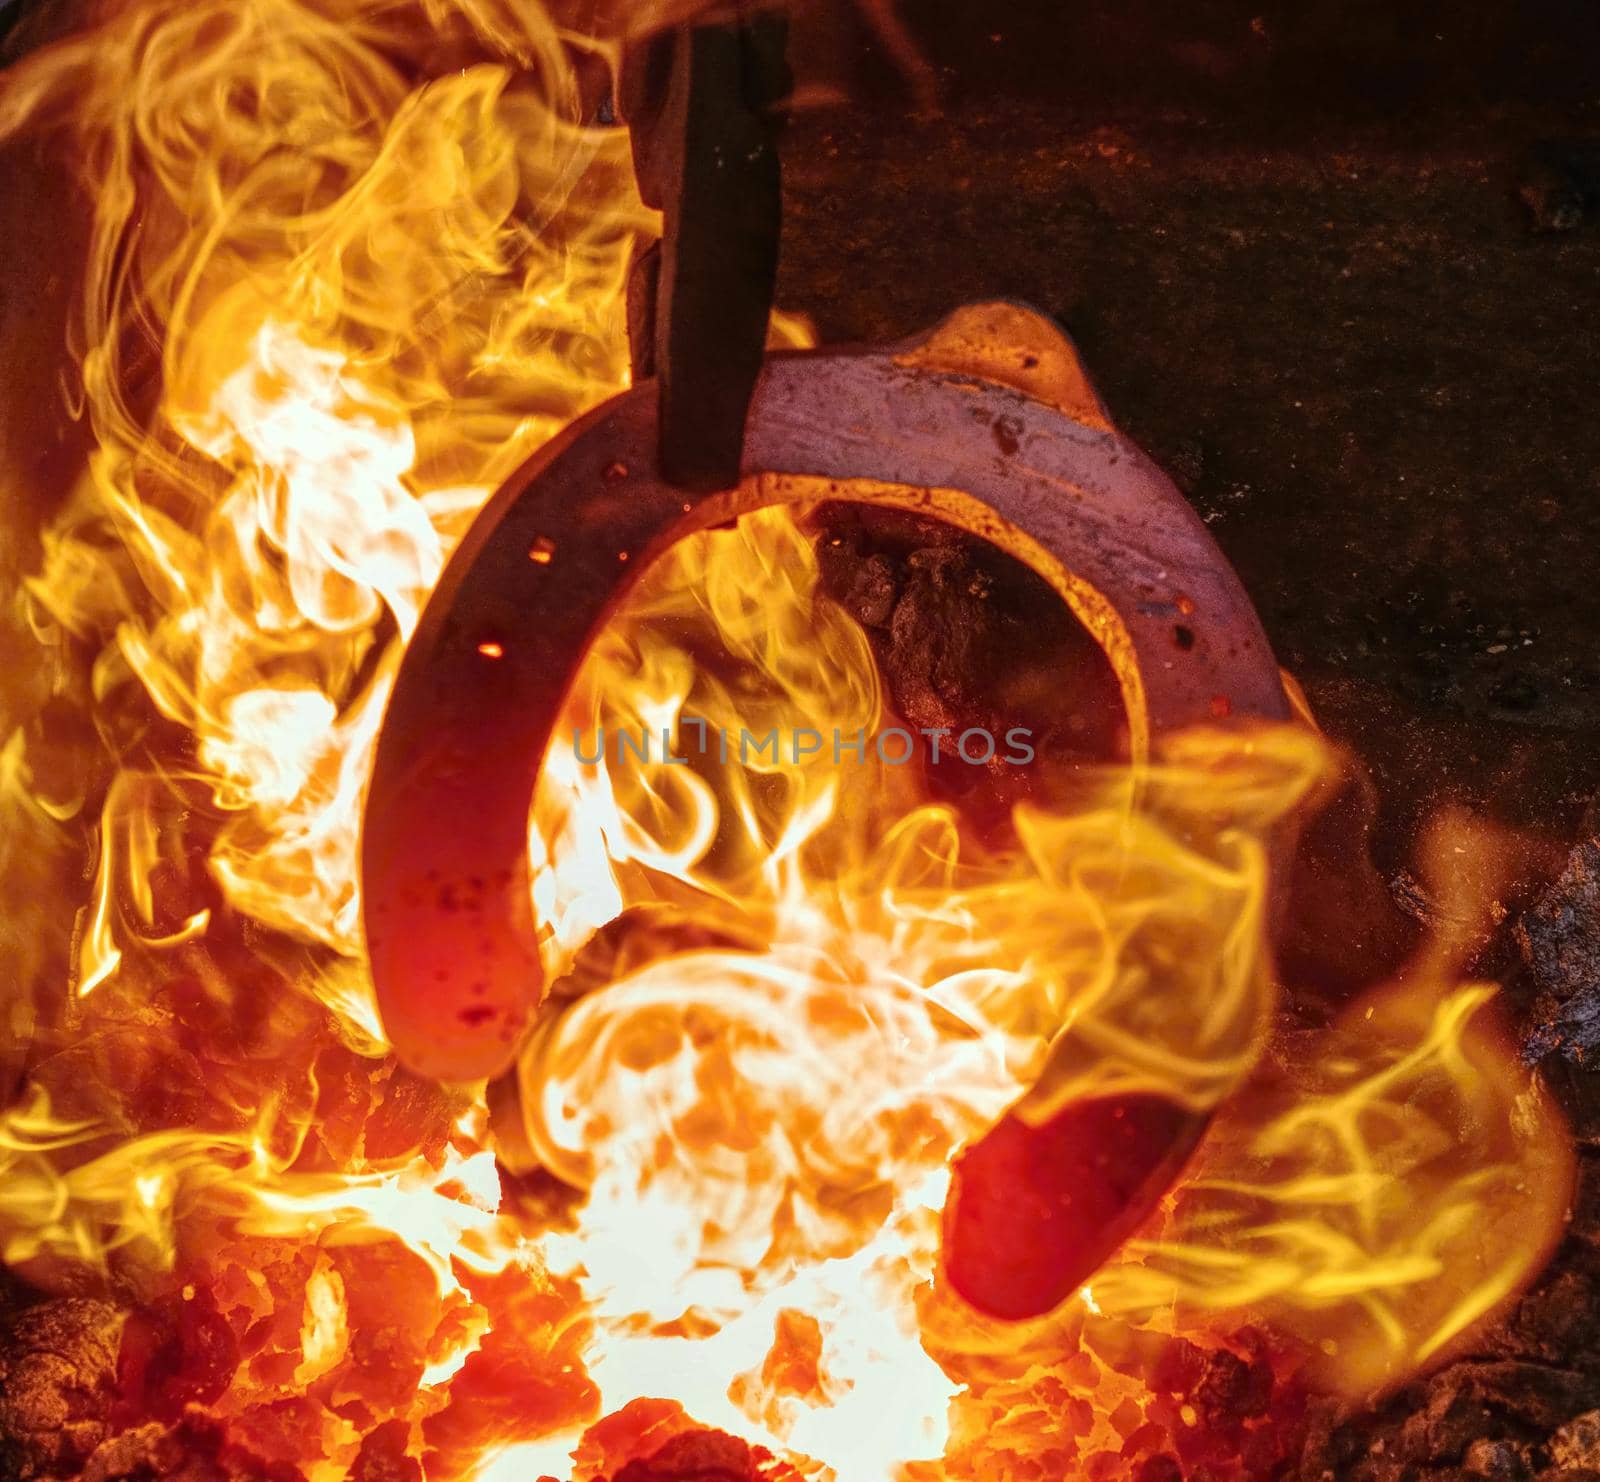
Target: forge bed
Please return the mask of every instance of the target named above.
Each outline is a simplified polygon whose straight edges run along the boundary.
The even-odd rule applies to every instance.
[[[1378,1414],[1312,1413],[1295,1477],[1370,1482],[1468,1477],[1600,1479],[1600,1336],[1600,1060],[1584,1029],[1600,1017],[1600,857],[1585,852],[1600,784],[1600,415],[1600,22],[1579,4],[1408,7],[1319,0],[1297,6],[1138,4],[1012,0],[1004,7],[931,0],[907,6],[911,30],[942,92],[939,112],[925,113],[865,24],[825,5],[798,37],[803,66],[851,84],[853,101],[801,115],[785,139],[787,221],[779,302],[812,314],[824,338],[887,341],[925,327],[962,302],[1015,296],[1057,317],[1072,331],[1117,421],[1176,478],[1238,570],[1284,663],[1302,681],[1319,723],[1367,763],[1380,799],[1371,840],[1382,894],[1343,970],[1353,983],[1391,963],[1432,906],[1407,869],[1418,827],[1453,801],[1520,829],[1523,885],[1483,963],[1510,976],[1523,1035],[1572,1117],[1584,1160],[1571,1230],[1545,1277],[1471,1356],[1404,1390]],[[21,220],[13,250],[46,251],[50,224]],[[0,1312],[27,1299],[0,1286]],[[1318,942],[1290,944],[1316,964]]]

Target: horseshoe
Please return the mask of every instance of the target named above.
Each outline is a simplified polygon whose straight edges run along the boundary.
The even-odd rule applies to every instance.
[[[656,470],[657,404],[653,384],[641,384],[589,412],[539,451],[492,497],[450,560],[404,656],[383,723],[363,821],[364,926],[378,1005],[395,1053],[416,1072],[451,1082],[493,1077],[510,1063],[543,991],[526,855],[530,806],[553,728],[591,641],[650,562],[681,538],[760,507],[817,498],[897,505],[954,524],[1002,548],[1044,576],[1099,642],[1117,673],[1136,757],[1179,728],[1222,720],[1287,719],[1289,708],[1269,646],[1243,588],[1191,507],[1143,453],[1113,428],[1066,338],[1040,315],[1005,303],[964,308],[921,339],[889,348],[778,352],[766,358],[747,417],[740,486],[701,494],[668,486]],[[1154,1205],[1203,1132],[1205,1118],[1149,1095],[1070,1107],[1039,1129],[1008,1116],[959,1158],[945,1230],[945,1271],[966,1299],[999,1318],[1031,1317],[1072,1292]]]

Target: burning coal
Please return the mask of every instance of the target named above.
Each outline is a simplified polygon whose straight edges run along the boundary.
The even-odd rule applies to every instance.
[[[1144,1457],[1208,1447],[1219,1423],[1187,1399],[1171,1368],[1223,1353],[1242,1373],[1225,1455],[1271,1451],[1273,1393],[1316,1386],[1364,1396],[1436,1359],[1536,1269],[1562,1217],[1571,1167],[1564,1129],[1497,1038],[1491,986],[1460,980],[1461,942],[1445,941],[1335,1024],[1281,1033],[1270,939],[1292,827],[1330,786],[1339,764],[1311,724],[1191,732],[1150,758],[1040,770],[1028,798],[987,824],[881,753],[695,753],[685,728],[878,737],[899,725],[864,628],[821,588],[813,510],[769,510],[683,542],[645,575],[568,695],[562,732],[667,736],[671,757],[549,752],[528,833],[547,998],[511,1074],[488,1085],[434,1086],[393,1057],[364,967],[356,858],[361,800],[398,659],[448,555],[495,487],[533,451],[628,380],[622,290],[629,257],[655,226],[635,195],[626,137],[587,112],[575,58],[605,61],[610,42],[575,39],[532,4],[122,0],[0,79],[0,134],[68,163],[89,231],[60,343],[71,351],[65,401],[91,448],[63,491],[12,490],[10,509],[51,509],[7,621],[31,660],[0,697],[0,864],[12,1099],[0,1128],[0,1254],[44,1291],[99,1294],[118,1356],[102,1444],[157,1431],[268,1475],[613,1478],[707,1426],[759,1447],[770,1475],[887,1479],[1122,1476]],[[1027,1127],[1115,1095],[1218,1118],[1156,1217],[1045,1317],[1024,1325],[981,1318],[951,1290],[940,1254],[950,1198],[1005,1204],[960,1154],[1007,1113]],[[1440,835],[1438,878],[1477,841]]]

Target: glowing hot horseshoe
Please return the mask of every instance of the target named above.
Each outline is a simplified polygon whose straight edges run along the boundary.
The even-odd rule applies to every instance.
[[[541,760],[590,642],[652,559],[686,535],[768,504],[826,498],[898,505],[956,524],[1015,555],[1051,583],[1105,649],[1119,678],[1136,754],[1177,728],[1229,718],[1285,719],[1289,711],[1274,659],[1245,593],[1198,518],[1158,468],[1111,426],[1064,336],[1032,312],[1002,304],[965,308],[918,342],[889,349],[776,353],[768,359],[748,414],[741,487],[699,496],[663,484],[655,469],[656,396],[643,384],[597,408],[540,451],[490,500],[449,563],[405,655],[382,729],[364,820],[363,883],[367,944],[383,1023],[399,1056],[416,1071],[445,1081],[487,1078],[507,1067],[543,991],[526,858],[528,821]],[[1204,1118],[1150,1095],[1071,1106],[1040,1128],[1009,1115],[959,1159],[945,1233],[946,1273],[966,1298],[997,1317],[1023,1317],[1049,1309],[1090,1274],[1161,1196],[1203,1130]]]

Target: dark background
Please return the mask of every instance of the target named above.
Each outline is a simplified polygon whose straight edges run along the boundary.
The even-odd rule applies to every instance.
[[[1554,843],[1573,837],[1600,779],[1600,416],[1600,219],[1600,6],[1562,1],[1521,6],[1314,0],[1291,4],[909,0],[900,8],[915,57],[844,0],[801,15],[793,42],[805,101],[786,139],[786,228],[779,301],[812,314],[825,338],[880,340],[923,328],[963,301],[1001,295],[1029,301],[1071,330],[1117,421],[1175,477],[1245,580],[1282,662],[1302,679],[1323,727],[1361,753],[1377,777],[1386,821],[1377,848],[1397,868],[1418,822],[1455,800]]]

